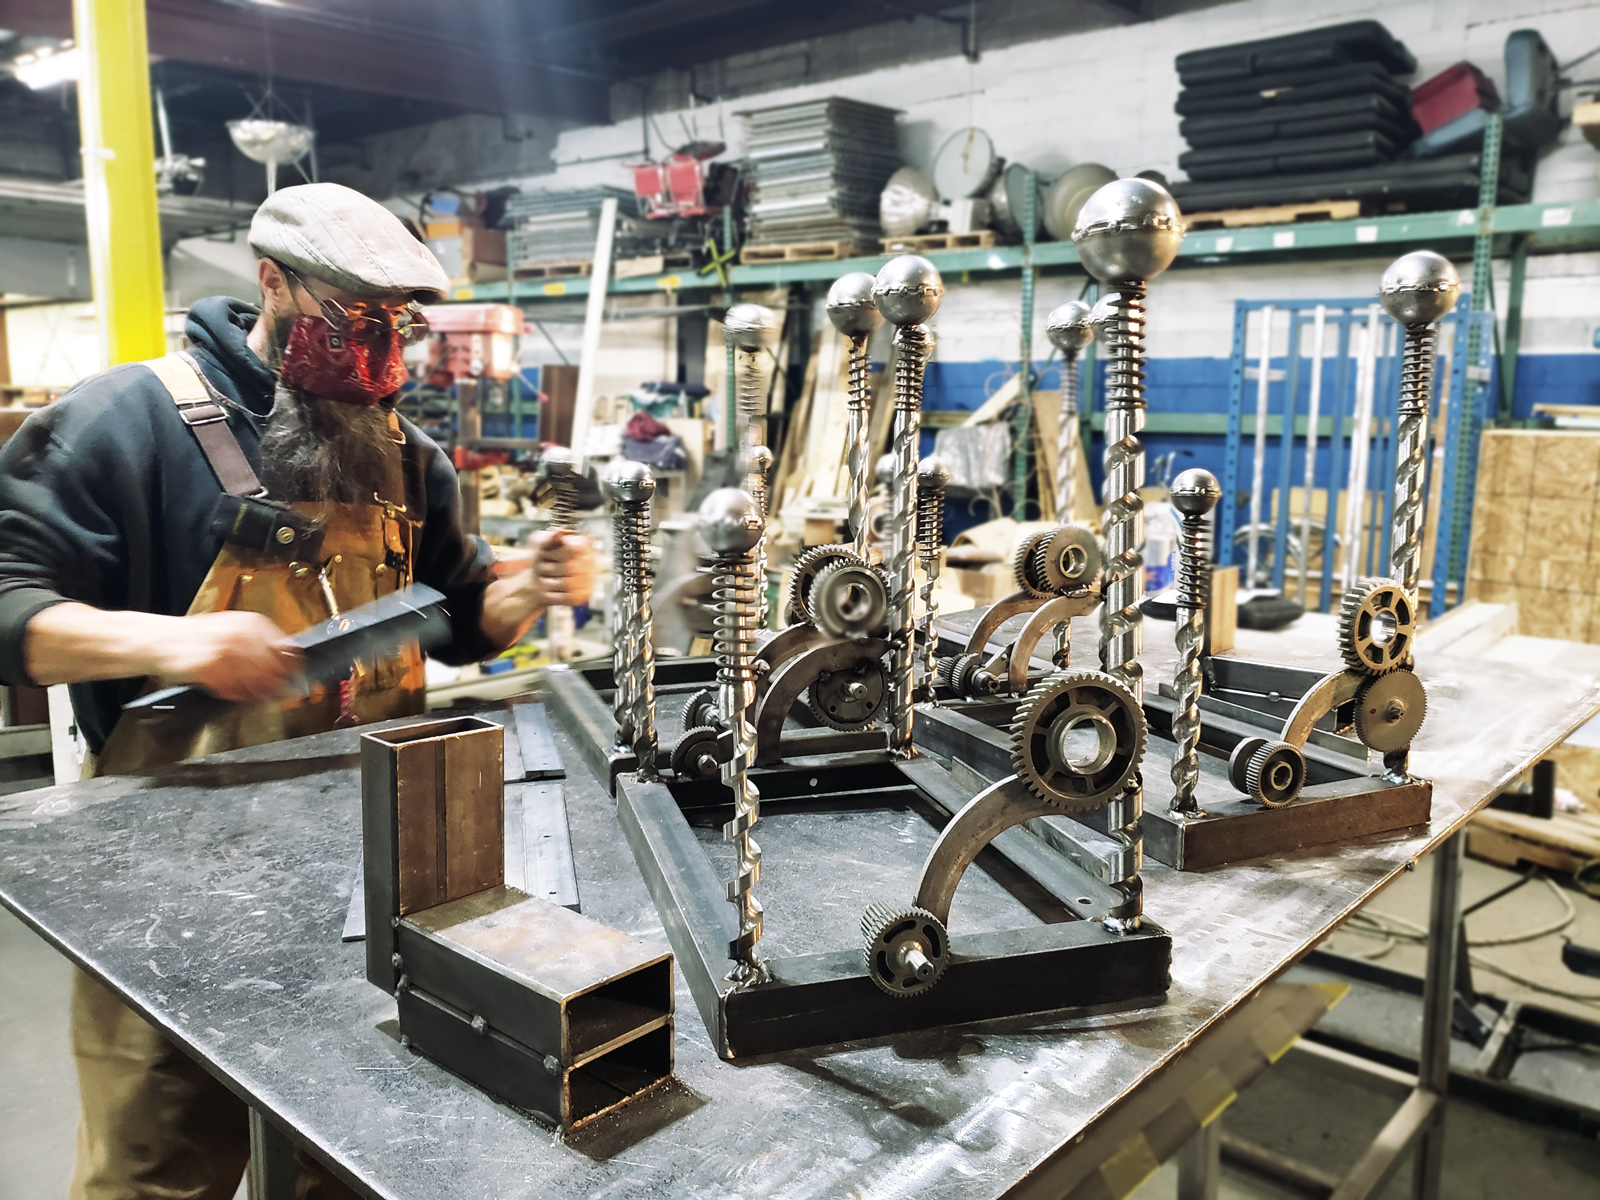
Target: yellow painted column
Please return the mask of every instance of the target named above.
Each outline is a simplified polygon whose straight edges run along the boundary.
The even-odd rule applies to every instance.
[[[104,366],[157,357],[165,353],[163,272],[155,173],[145,0],[73,0],[75,39],[83,55],[83,73],[78,88],[90,264]]]

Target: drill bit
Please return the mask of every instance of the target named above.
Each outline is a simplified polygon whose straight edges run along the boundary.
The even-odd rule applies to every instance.
[[[929,703],[935,703],[935,663],[938,638],[935,627],[938,614],[937,587],[941,567],[940,554],[943,542],[944,494],[950,478],[950,469],[943,459],[934,454],[921,462],[918,474],[916,537],[918,556],[924,572],[923,602],[924,614],[919,648],[922,661],[923,693]]]
[[[615,632],[614,676],[617,687],[615,709],[621,742],[636,755],[640,779],[656,778],[658,750],[653,682],[653,621],[650,603],[653,574],[649,560],[650,508],[656,484],[647,465],[627,460],[616,461],[604,480],[607,494],[614,506],[614,550],[616,594],[619,624]]]
[[[889,568],[891,669],[889,746],[892,752],[905,758],[912,755],[914,668],[914,614],[917,471],[923,379],[935,338],[924,322],[937,311],[944,289],[938,271],[928,260],[914,255],[900,255],[884,266],[875,279],[873,300],[885,319],[897,326],[893,438],[894,476],[890,486],[893,541]]]
[[[559,534],[574,533],[577,495],[576,484],[579,472],[578,456],[566,447],[552,445],[545,447],[539,463],[537,476],[538,484],[549,500],[550,512],[549,531]],[[572,643],[574,636],[573,614],[570,607],[550,605],[545,616],[551,661],[564,661],[572,656]]]
[[[1181,516],[1175,637],[1179,658],[1174,683],[1177,704],[1172,721],[1172,734],[1175,746],[1171,775],[1175,791],[1168,810],[1185,817],[1202,815],[1194,796],[1199,774],[1198,757],[1200,718],[1199,700],[1202,686],[1200,658],[1204,643],[1210,580],[1207,517],[1221,495],[1220,485],[1210,472],[1192,468],[1181,473],[1171,484],[1171,501]]]
[[[736,448],[746,473],[745,490],[756,500],[764,519],[766,512],[766,469],[772,464],[771,452],[764,445],[764,429],[766,398],[762,362],[777,341],[778,325],[774,313],[763,305],[739,304],[729,308],[724,319],[725,339],[734,357],[736,376],[737,433],[729,438],[728,446]],[[756,550],[757,579],[760,583],[759,620],[765,626],[767,619],[766,581],[767,577],[766,541],[764,533]]]
[[[1087,270],[1114,290],[1101,301],[1092,315],[1096,333],[1108,346],[1105,441],[1107,555],[1100,651],[1102,668],[1125,685],[1137,701],[1142,702],[1142,670],[1138,661],[1142,640],[1143,544],[1143,506],[1138,491],[1143,482],[1144,452],[1140,438],[1145,418],[1144,374],[1145,290],[1147,282],[1175,259],[1184,229],[1174,199],[1160,186],[1144,179],[1121,179],[1097,190],[1081,208],[1072,239]],[[1107,827],[1118,848],[1111,864],[1111,883],[1124,898],[1106,917],[1108,929],[1136,930],[1142,921],[1142,830],[1142,784],[1137,774],[1132,784],[1107,806]]]
[[[849,420],[847,458],[850,492],[849,522],[854,552],[865,563],[868,545],[868,479],[870,386],[868,379],[867,343],[882,322],[882,317],[873,301],[874,276],[864,272],[853,272],[840,277],[830,289],[827,299],[828,316],[840,333],[849,340],[848,415]]]

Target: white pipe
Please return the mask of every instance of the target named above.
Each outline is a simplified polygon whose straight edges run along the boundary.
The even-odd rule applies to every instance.
[[[1326,306],[1320,304],[1314,309],[1312,364],[1310,383],[1301,529],[1301,559],[1299,577],[1300,602],[1307,607],[1310,536],[1318,438],[1318,429],[1326,324]],[[1323,554],[1332,553],[1331,537],[1333,513],[1326,515]]]
[[[1252,483],[1249,508],[1249,534],[1247,540],[1247,566],[1245,587],[1255,587],[1258,553],[1258,531],[1261,521],[1269,392],[1270,360],[1274,308],[1269,304],[1261,310],[1263,321],[1262,339],[1258,370],[1258,382],[1253,450]]]
[[[1345,522],[1346,540],[1342,578],[1345,589],[1353,587],[1359,572],[1362,536],[1365,523],[1365,504],[1372,421],[1374,408],[1375,374],[1379,340],[1382,335],[1379,306],[1375,304],[1369,308],[1368,321],[1362,343],[1358,371],[1358,390],[1356,400],[1356,424],[1352,439],[1350,475],[1347,490]]]
[[[608,197],[602,202],[586,308],[574,409],[571,448],[578,457],[581,471],[585,458],[589,432],[592,422],[602,327],[610,273],[617,208],[616,197]]]

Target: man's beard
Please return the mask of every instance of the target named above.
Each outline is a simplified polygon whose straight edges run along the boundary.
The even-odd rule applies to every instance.
[[[373,503],[375,494],[389,499],[397,476],[392,465],[396,447],[391,438],[388,407],[350,404],[327,400],[279,382],[261,443],[261,478],[271,498],[284,502],[318,502]]]

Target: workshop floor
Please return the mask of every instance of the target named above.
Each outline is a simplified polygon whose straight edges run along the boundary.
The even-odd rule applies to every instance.
[[[76,1118],[76,1083],[67,1043],[67,1002],[71,973],[65,961],[8,913],[0,909],[0,1140],[0,1200],[53,1200],[64,1195],[71,1161]],[[1346,1169],[1393,1111],[1393,1101],[1326,1074],[1292,1053],[1251,1085],[1224,1114],[1225,1129],[1333,1173]],[[1600,1142],[1506,1117],[1471,1105],[1451,1103],[1444,1194],[1452,1200],[1567,1198],[1591,1194],[1600,1172]],[[1415,1047],[1421,1022],[1416,1000],[1376,988],[1357,988],[1323,1021],[1324,1028],[1402,1051]],[[1524,1056],[1511,1080],[1600,1107],[1600,1054],[1558,1053]],[[1469,921],[1471,936],[1483,938],[1548,924],[1564,910],[1544,884],[1531,884]],[[1500,968],[1587,995],[1600,995],[1600,981],[1577,980],[1559,967],[1559,932],[1529,942],[1485,951]],[[1369,909],[1418,924],[1426,922],[1429,868],[1425,867],[1378,896]],[[1299,1195],[1225,1164],[1219,1200],[1288,1200]],[[1468,905],[1517,877],[1469,859],[1462,889]],[[1577,911],[1565,933],[1600,944],[1600,901],[1565,891]],[[1176,1170],[1170,1163],[1135,1191],[1136,1200],[1165,1200],[1176,1195]],[[1381,960],[1398,968],[1421,970],[1420,950],[1402,943]],[[1383,943],[1344,933],[1330,943],[1342,953],[1370,953]],[[1538,1002],[1598,1018],[1600,1008],[1539,995]],[[1537,994],[1484,974],[1479,984],[1499,994]],[[1388,1200],[1409,1196],[1409,1167],[1381,1193]],[[1459,1041],[1452,1048],[1458,1065],[1470,1065],[1475,1051]],[[1298,967],[1295,976],[1323,977]]]

